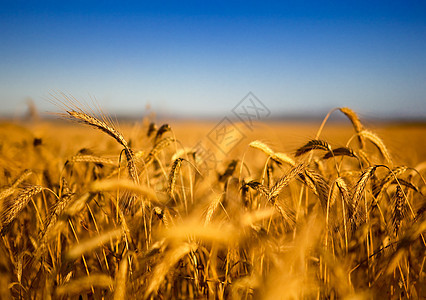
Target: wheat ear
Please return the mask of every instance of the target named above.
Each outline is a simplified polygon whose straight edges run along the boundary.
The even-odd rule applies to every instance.
[[[111,159],[96,156],[92,155],[76,155],[72,157],[71,156],[70,162],[84,162],[97,164],[108,165],[116,165],[116,162],[115,162]]]
[[[269,192],[267,188],[262,184],[259,182],[255,181],[251,181],[249,182],[244,184],[244,185],[249,187],[259,192],[265,196],[267,197],[269,196]]]
[[[164,133],[171,130],[171,127],[167,124],[163,124],[158,130],[155,137],[154,141],[155,145],[160,138],[161,138]]]
[[[316,149],[328,151],[331,151],[331,147],[330,146],[327,142],[322,140],[318,140],[314,139],[315,140],[311,140],[303,146],[296,150],[296,152],[295,156],[297,157]]]
[[[351,221],[355,221],[355,217],[357,217],[358,207],[359,202],[362,198],[368,179],[373,175],[378,166],[371,166],[364,171],[359,178],[356,185],[355,184],[354,192],[352,198],[352,212],[353,213],[348,216]]]
[[[359,135],[364,129],[364,128],[356,113],[352,110],[350,108],[344,107],[343,108],[339,108],[339,109],[351,122],[353,126],[355,131],[358,135],[358,139],[360,144],[361,149],[365,148],[365,142],[362,136],[360,135]]]
[[[25,169],[21,174],[13,183],[10,187],[6,188],[0,192],[0,201],[8,197],[13,194],[18,186],[27,178],[33,173],[32,170],[28,169]]]
[[[38,185],[34,185],[23,189],[19,195],[13,200],[6,204],[7,206],[0,217],[2,225],[1,235],[4,235],[8,230],[11,224],[16,218],[19,214],[26,206],[29,202],[31,198],[41,192],[44,188]]]
[[[67,112],[69,116],[76,120],[98,129],[104,132],[116,140],[120,144],[124,147],[125,155],[128,163],[127,165],[129,174],[133,181],[138,182],[138,178],[132,150],[129,147],[127,142],[124,138],[122,134],[111,125],[107,124],[107,122],[98,119],[82,111],[68,110]]]
[[[315,195],[317,195],[320,201],[321,205],[324,210],[325,211],[327,207],[327,203],[329,191],[330,189],[328,184],[326,180],[323,176],[316,172],[312,170],[305,169],[302,178],[305,179],[305,183],[307,184],[309,188],[311,188]]]
[[[289,184],[291,180],[295,178],[298,175],[303,172],[303,170],[307,167],[303,163],[294,167],[285,175],[279,179],[269,191],[268,196],[269,200],[273,199],[278,196],[282,189]]]
[[[392,200],[392,223],[395,234],[397,235],[400,227],[401,221],[403,220],[405,213],[405,208],[406,206],[404,192],[403,192],[401,187],[398,185],[396,188],[396,190]]]
[[[373,132],[366,130],[364,130],[360,132],[359,135],[360,136],[368,140],[374,144],[377,148],[382,156],[383,156],[388,163],[392,164],[392,160],[388,151],[385,145],[381,139],[375,134]]]
[[[153,162],[156,155],[173,142],[174,142],[174,139],[172,138],[165,138],[163,139],[157,143],[155,145],[145,158],[144,161],[145,167],[146,167],[151,163]]]
[[[257,140],[255,140],[248,145],[251,147],[260,150],[270,157],[273,160],[279,164],[283,164],[286,163],[292,166],[295,166],[295,163],[293,159],[286,154],[284,153],[279,153],[281,152],[276,153],[268,146],[262,142]]]
[[[149,125],[147,132],[147,137],[150,137],[156,130],[157,132],[157,127],[155,123],[153,122],[152,121]]]
[[[338,148],[337,148],[327,152],[323,157],[323,159],[328,159],[337,156],[345,156],[357,158],[356,154],[355,154],[351,148],[345,147],[340,147]]]
[[[373,194],[377,201],[384,191],[393,181],[395,179],[402,174],[408,169],[406,166],[399,166],[388,172],[388,173],[380,182],[380,183],[374,186],[373,189]]]
[[[182,164],[183,158],[177,158],[173,163],[171,167],[171,168],[168,181],[168,192],[171,198],[172,197],[173,197],[176,180],[180,169]]]

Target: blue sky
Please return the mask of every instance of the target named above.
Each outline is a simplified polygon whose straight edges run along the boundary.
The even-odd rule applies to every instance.
[[[223,2],[217,1],[190,1],[180,2],[158,1],[141,2],[87,1],[0,1],[0,112],[15,114],[25,111],[25,102],[28,97],[32,98],[41,112],[58,110],[46,100],[51,92],[60,91],[68,93],[79,99],[95,98],[105,111],[113,113],[144,113],[148,103],[154,111],[191,116],[227,114],[250,90],[272,111],[272,115],[299,113],[322,114],[335,106],[348,106],[368,117],[426,117],[426,4],[421,1],[303,1],[262,2],[244,1]]]

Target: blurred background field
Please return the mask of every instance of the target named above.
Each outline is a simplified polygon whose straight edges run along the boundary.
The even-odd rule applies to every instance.
[[[96,152],[115,153],[119,147],[108,137],[94,130],[89,130],[84,126],[57,119],[56,121],[20,122],[0,121],[0,135],[4,142],[9,141],[16,143],[30,143],[33,138],[43,138],[43,143],[52,146],[58,142],[56,138],[61,137],[61,145],[55,145],[61,147],[61,152],[64,156],[73,155],[82,148],[90,148]],[[255,124],[252,130],[234,120],[245,136],[238,148],[240,154],[245,150],[250,142],[256,140],[261,140],[277,151],[291,154],[307,140],[314,138],[322,121],[263,122]],[[391,153],[396,163],[404,163],[413,166],[426,160],[426,124],[420,122],[412,123],[407,122],[403,123],[390,122],[370,122],[367,126],[380,136]],[[208,135],[219,121],[209,120],[201,121],[163,120],[164,124],[169,124],[178,141],[185,147],[193,147]],[[345,146],[354,133],[352,125],[346,119],[338,122],[328,122],[320,136],[334,146]],[[143,148],[149,122],[141,120],[136,122],[118,122],[123,134]],[[214,146],[210,145],[213,151],[218,151]]]

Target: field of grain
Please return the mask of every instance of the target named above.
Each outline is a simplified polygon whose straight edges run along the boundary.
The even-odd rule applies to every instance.
[[[0,127],[0,229],[0,298],[37,299],[201,299],[316,299],[426,298],[425,280],[426,184],[426,125],[364,124],[353,111],[345,108],[332,112],[345,118],[338,122],[313,122],[297,123],[261,122],[250,128],[234,121],[229,135],[220,134],[216,122],[175,121],[164,124],[148,117],[136,122],[120,124],[71,106],[63,113],[72,121],[1,122]]]

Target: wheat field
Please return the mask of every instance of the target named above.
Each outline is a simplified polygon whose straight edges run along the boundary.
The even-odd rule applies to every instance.
[[[334,109],[329,116],[340,115],[345,118],[338,123],[329,122],[324,115],[324,122],[282,124],[278,122],[260,124],[252,130],[236,123],[244,136],[229,152],[214,146],[208,138],[215,122],[195,122],[157,123],[154,117],[146,117],[137,122],[118,124],[104,114],[95,113],[67,102],[62,115],[71,121],[4,122],[0,124],[0,229],[0,298],[35,299],[371,299],[426,299],[425,277],[426,189],[426,127],[422,125],[367,125],[349,108]],[[195,147],[199,141],[206,141],[203,148]]]

